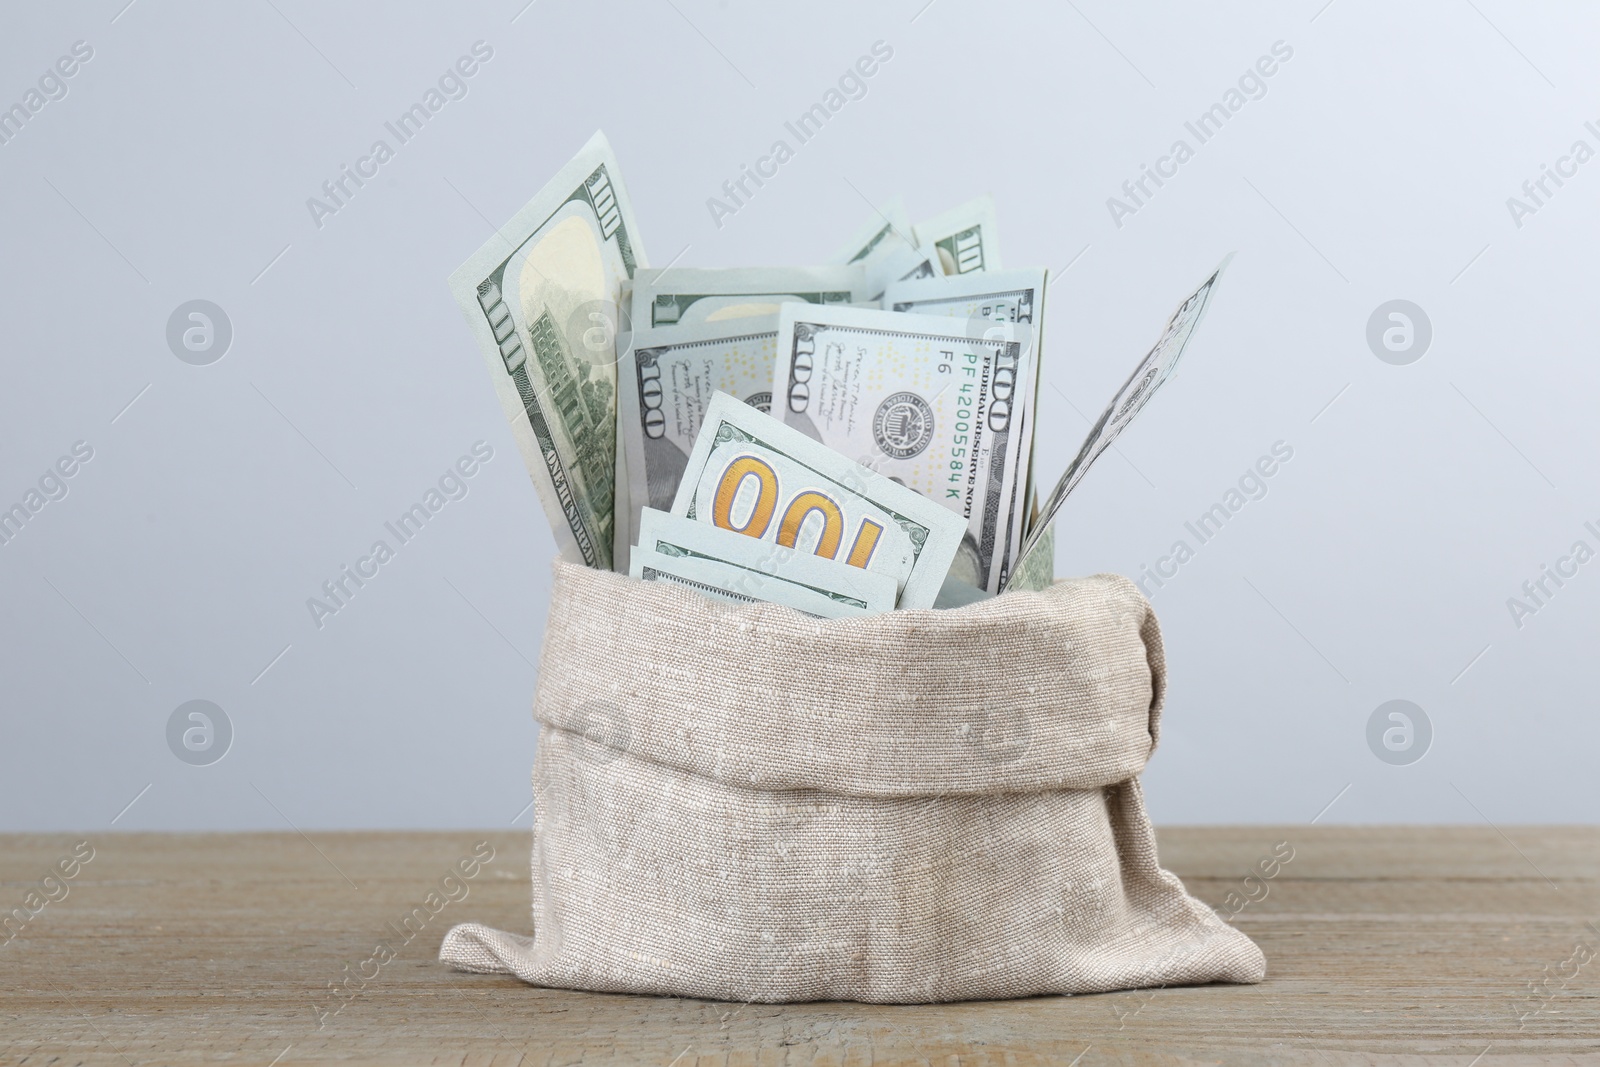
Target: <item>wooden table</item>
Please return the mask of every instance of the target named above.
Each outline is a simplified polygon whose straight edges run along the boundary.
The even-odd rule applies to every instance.
[[[1600,957],[1600,877],[1600,828],[1346,827],[1173,828],[1160,834],[1163,861],[1196,895],[1226,913],[1246,897],[1242,878],[1282,840],[1295,856],[1233,919],[1269,957],[1269,979],[1256,987],[1219,986],[936,1006],[750,1005],[533,989],[507,977],[452,973],[434,959],[444,928],[467,918],[522,931],[528,929],[528,833],[91,834],[92,859],[0,949],[0,1065],[97,1064],[299,1063],[492,1065],[633,1062],[678,1067],[710,1063],[810,1064],[1395,1063],[1421,1064],[1600,1063]],[[371,957],[372,948],[437,886],[446,869],[487,838],[496,852],[460,902],[448,902],[354,997],[340,1001],[327,988]],[[15,908],[79,836],[0,836],[0,909]]]

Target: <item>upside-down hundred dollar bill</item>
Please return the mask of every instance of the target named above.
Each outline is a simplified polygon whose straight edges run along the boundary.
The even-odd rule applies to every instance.
[[[670,509],[708,406],[716,392],[728,393],[763,412],[770,410],[773,361],[776,353],[777,314],[636,331],[619,364],[619,452],[627,457],[630,502],[629,521],[617,525],[630,529],[637,544],[640,508]]]
[[[941,257],[943,273],[950,276],[979,271],[1002,269],[994,204],[992,198],[986,194],[914,227],[914,237],[917,245],[935,248]]]
[[[492,238],[451,275],[450,285],[489,364],[490,374],[554,533],[561,556],[603,570],[612,566],[617,498],[615,345],[622,285],[645,262],[633,214],[614,156],[603,133],[597,132],[578,154]]]
[[[1018,416],[1018,433],[1023,436],[1026,455],[1018,465],[1024,476],[1015,480],[1009,507],[1005,540],[1007,564],[1017,558],[1028,523],[1024,502],[1034,500],[1032,444],[1036,436],[1035,415],[1039,374],[1045,351],[1044,313],[1048,270],[1041,268],[987,271],[949,277],[893,283],[884,295],[884,308],[903,313],[941,315],[965,319],[971,332],[1003,338],[1009,323],[1022,323],[1031,327],[1035,352],[1033,384],[1026,391]],[[1001,570],[1000,584],[1009,584],[1009,566]]]
[[[957,515],[905,487],[854,462],[724,393],[711,403],[671,512],[702,521],[896,578],[899,608],[931,608],[960,544],[964,523]]]
[[[803,268],[671,268],[636,272],[632,316],[634,329],[689,324],[776,313],[781,302],[844,303],[869,299],[864,269],[859,264]]]
[[[943,276],[942,268],[937,250],[917,247],[902,198],[897,194],[869,219],[833,259],[837,263],[862,265],[866,272],[870,300],[879,301],[890,283],[911,278]]]
[[[1080,450],[1044,502],[1030,529],[1017,560],[1016,569],[1021,570],[1040,542],[1066,498],[1099,456],[1113,443],[1175,369],[1186,345],[1202,319],[1218,282],[1233,257],[1231,252],[1195,291],[1174,312],[1158,340],[1114,396],[1082,444]]]
[[[1031,329],[1026,324],[1007,324],[1003,334],[969,329],[967,320],[881,311],[787,305],[779,316],[773,412],[788,425],[845,456],[912,489],[959,516],[965,532],[952,574],[971,585],[996,593],[1008,560],[1007,533],[1018,478],[1024,478],[1030,443],[1020,424],[1036,377]]]
[[[839,618],[889,611],[895,607],[897,586],[893,578],[706,524],[646,507],[642,512],[640,537],[630,574],[645,580],[677,582],[717,598],[738,602],[766,602],[786,605],[816,617]]]

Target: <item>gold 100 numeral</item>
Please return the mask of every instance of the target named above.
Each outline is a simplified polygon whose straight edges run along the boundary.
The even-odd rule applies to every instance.
[[[719,481],[713,502],[712,519],[716,526],[759,539],[764,536],[778,510],[781,494],[779,479],[773,468],[759,457],[746,455],[729,464]],[[842,510],[833,498],[818,490],[808,489],[797,493],[783,509],[775,541],[783,547],[795,548],[803,524],[813,512],[822,516],[823,526],[814,554],[835,560],[843,540],[845,522]],[[865,570],[882,535],[883,525],[863,517],[845,562]],[[757,499],[743,525],[736,525],[731,517],[735,497],[749,478],[757,481]]]

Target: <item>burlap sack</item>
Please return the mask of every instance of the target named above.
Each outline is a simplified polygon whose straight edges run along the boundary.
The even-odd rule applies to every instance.
[[[543,727],[534,766],[533,937],[463,923],[446,934],[439,958],[463,970],[512,973],[535,985],[747,1001],[936,1002],[1263,978],[1262,952],[1160,868],[1137,776],[1156,742],[1165,666],[1157,620],[1131,581],[1113,575],[1061,581],[1042,593],[1016,592],[954,611],[899,611],[860,619],[821,621],[777,605],[731,606],[693,592],[558,563],[533,713]]]

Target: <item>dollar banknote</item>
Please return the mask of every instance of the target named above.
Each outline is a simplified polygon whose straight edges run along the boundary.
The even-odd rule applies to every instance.
[[[1008,563],[1007,532],[1019,478],[1024,478],[1031,443],[1020,422],[1036,379],[1031,331],[1027,324],[1008,324],[1002,336],[986,336],[958,318],[855,309],[787,305],[779,316],[773,414],[808,437],[922,495],[959,516],[965,531],[952,575],[983,590],[997,592]]]
[[[564,558],[602,569],[612,567],[617,499],[615,342],[623,284],[645,263],[633,214],[614,156],[603,134],[597,132],[572,161],[450,277],[450,286],[489,365],[491,377]]]
[[[930,247],[938,251],[945,276],[1001,269],[994,203],[990,196],[984,195],[914,227],[914,238],[917,245]]]
[[[639,540],[639,512],[643,507],[670,510],[707,409],[717,391],[730,394],[761,411],[770,410],[772,371],[776,350],[777,314],[635,331],[619,365],[619,435],[627,465],[631,506],[628,524],[634,544]]]
[[[1018,559],[1018,568],[1026,564],[1031,553],[1042,550],[1040,543],[1064,501],[1095,461],[1134,419],[1176,368],[1183,351],[1208,308],[1213,292],[1232,258],[1231,252],[1196,290],[1185,299],[1169,319],[1160,337],[1111,400],[1083,442],[1079,451],[1042,505],[1033,523]]]
[[[635,277],[632,317],[635,329],[705,322],[775,313],[782,302],[847,303],[869,299],[864,270],[860,264],[803,268],[669,268],[662,270],[640,270]]]
[[[1038,542],[1024,559],[1019,555],[1017,563],[1010,573],[1005,586],[1008,591],[1040,591],[1048,588],[1054,583],[1055,541],[1055,522],[1037,525],[1040,511],[1040,504],[1036,492],[1030,491],[1031,510],[1027,528],[1029,535],[1038,532]]]
[[[900,608],[931,608],[959,547],[964,525],[957,515],[909,489],[850,460],[727,394],[720,394],[710,404],[673,505],[672,513],[895,578]]]
[[[1055,525],[1052,521],[1039,528],[1037,541],[1026,554],[1020,557],[1016,566],[1010,573],[1006,586],[1006,590],[1025,591],[1040,591],[1048,588],[1054,583],[1055,539]]]
[[[865,269],[869,300],[880,301],[890,283],[907,279],[942,276],[943,272],[938,251],[930,247],[919,247],[912,235],[912,229],[902,198],[896,195],[871,217],[835,257],[834,263],[859,264]]]
[[[1008,337],[1008,324],[1024,324],[1031,329],[1035,351],[1033,384],[1023,392],[1023,401],[1018,407],[1016,432],[1024,439],[1026,455],[1019,461],[1023,476],[1015,479],[1007,514],[1005,536],[1007,563],[1017,558],[1028,523],[1024,502],[1034,499],[1032,442],[1035,435],[1035,412],[1039,369],[1045,357],[1044,309],[1048,271],[1042,268],[974,272],[966,275],[902,281],[890,286],[883,299],[884,307],[897,312],[938,315],[964,319],[971,334],[1002,339]],[[1009,565],[1001,569],[1000,583],[1009,582]]]
[[[642,510],[640,538],[630,570],[631,576],[651,581],[674,582],[716,598],[737,602],[764,602],[782,604],[817,617],[840,618],[893,610],[898,587],[893,578],[706,524],[648,508]]]

